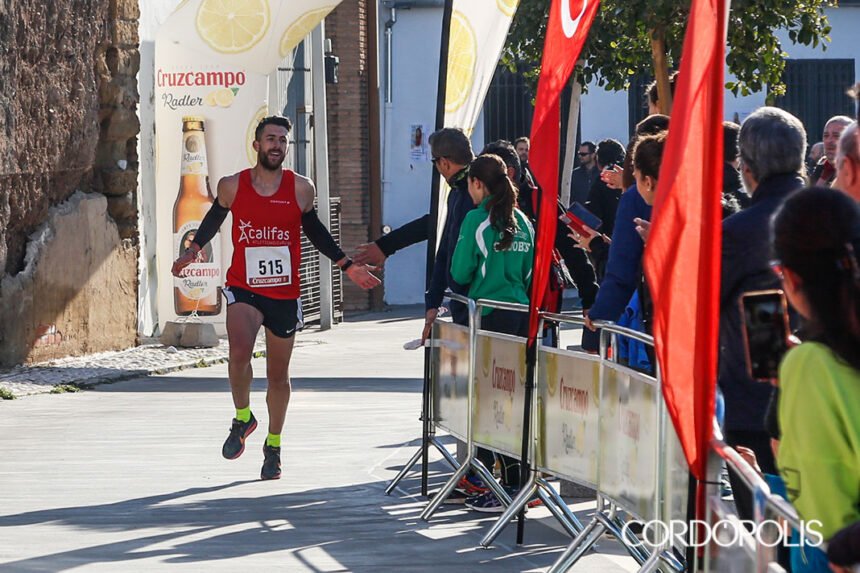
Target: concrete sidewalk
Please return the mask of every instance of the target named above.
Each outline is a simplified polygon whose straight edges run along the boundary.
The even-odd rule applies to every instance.
[[[541,571],[551,564],[568,541],[542,507],[528,512],[525,546],[514,545],[515,526],[509,527],[491,551],[475,548],[494,518],[465,511],[462,506],[444,506],[429,524],[417,518],[426,501],[417,496],[418,479],[407,479],[391,498],[382,493],[386,484],[418,446],[422,353],[402,351],[401,346],[421,332],[421,309],[399,309],[392,312],[364,316],[325,332],[299,335],[318,342],[297,347],[292,368],[294,391],[284,435],[282,480],[259,482],[265,426],[265,359],[256,359],[252,406],[261,423],[240,460],[226,462],[219,453],[233,414],[224,364],[115,383],[75,394],[41,395],[0,403],[0,451],[4,452],[0,473],[0,571],[256,571],[265,568],[288,572],[464,571]],[[635,571],[634,563],[613,541],[601,541],[599,552],[587,554],[574,571]],[[448,468],[437,462],[433,464],[432,483],[440,484]],[[576,505],[584,521],[593,503]]]

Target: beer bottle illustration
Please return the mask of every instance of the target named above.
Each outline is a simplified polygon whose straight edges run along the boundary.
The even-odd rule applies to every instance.
[[[173,217],[174,239],[174,257],[181,255],[191,244],[203,218],[214,202],[208,179],[208,169],[204,135],[204,117],[183,117],[180,182],[178,195],[174,205]],[[176,315],[187,316],[195,313],[202,316],[218,315],[221,311],[221,261],[220,232],[198,253],[196,260],[183,270],[180,277],[174,277],[174,304]]]

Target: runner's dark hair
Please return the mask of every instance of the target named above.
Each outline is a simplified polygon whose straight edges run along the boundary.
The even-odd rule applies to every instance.
[[[288,117],[274,115],[276,116],[269,116],[262,119],[258,124],[255,130],[255,140],[259,141],[264,128],[268,125],[277,125],[285,128],[288,134],[289,134],[292,128],[292,122]]]

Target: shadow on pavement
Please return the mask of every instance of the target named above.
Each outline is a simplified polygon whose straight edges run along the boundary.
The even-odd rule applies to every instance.
[[[423,380],[412,378],[313,378],[299,377],[291,379],[293,390],[303,392],[356,392],[379,393],[391,392],[400,393],[422,393]],[[132,380],[116,384],[94,387],[93,392],[148,393],[173,392],[183,393],[196,392],[230,392],[226,374],[223,378],[176,376],[163,376]],[[252,391],[265,391],[267,383],[264,378],[255,377],[252,384]]]
[[[217,561],[285,551],[300,562],[303,570],[335,572],[418,571],[476,571],[511,572],[549,566],[568,539],[534,519],[529,522],[526,540],[544,540],[517,548],[515,556],[507,546],[488,551],[474,548],[493,517],[479,518],[458,506],[443,506],[429,525],[418,518],[425,502],[411,495],[385,497],[382,482],[253,497],[245,495],[249,488],[273,488],[276,484],[239,481],[211,487],[201,487],[102,505],[56,508],[0,517],[0,537],[4,528],[51,524],[68,529],[112,532],[133,538],[37,556],[4,563],[3,568],[10,571],[63,571],[92,564],[116,564],[116,570],[138,570],[146,564],[134,562],[151,558],[162,564],[185,564]],[[407,490],[417,489],[417,479],[403,483]],[[432,482],[438,486],[444,476],[434,472]],[[150,534],[156,528],[169,533]],[[220,498],[212,499],[212,493],[220,493]]]

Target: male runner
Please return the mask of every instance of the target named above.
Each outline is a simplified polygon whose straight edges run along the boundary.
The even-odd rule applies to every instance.
[[[296,331],[302,327],[299,267],[301,260],[301,230],[321,253],[334,261],[353,282],[365,289],[376,287],[381,281],[370,273],[367,266],[355,264],[344,254],[320,220],[314,207],[315,186],[311,180],[281,167],[286,155],[291,124],[288,118],[274,116],[263,119],[256,128],[253,146],[259,155],[256,167],[221,179],[217,187],[217,199],[201,223],[192,244],[173,264],[172,273],[176,276],[215,235],[229,212],[233,214],[232,237],[234,252],[223,291],[227,301],[227,329],[229,344],[229,378],[236,414],[221,453],[226,459],[237,459],[243,452],[246,438],[257,428],[257,421],[250,410],[251,360],[255,340],[261,324],[266,330],[269,432],[263,448],[264,458],[261,474],[263,480],[281,478],[280,440],[291,392],[289,365]]]

